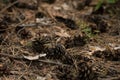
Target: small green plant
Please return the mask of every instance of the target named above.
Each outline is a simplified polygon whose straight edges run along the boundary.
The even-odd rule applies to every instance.
[[[107,0],[107,3],[109,3],[113,4],[117,2],[119,0]]]
[[[97,10],[102,6],[103,6],[104,3],[111,4],[113,4],[117,2],[119,0],[99,0],[99,1],[95,8],[95,12]]]
[[[94,33],[93,35],[92,31],[90,27],[87,27],[83,29],[82,32],[84,32],[87,37],[90,38],[94,36]]]
[[[99,0],[99,1],[95,8],[95,11],[99,9],[103,4],[104,1],[103,0]]]
[[[80,26],[81,32],[85,34],[87,38],[92,38],[94,35],[92,31],[92,30],[87,23],[83,21],[79,21],[78,24]]]

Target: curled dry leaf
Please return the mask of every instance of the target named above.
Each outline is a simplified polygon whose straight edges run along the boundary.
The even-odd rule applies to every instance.
[[[120,49],[120,46],[116,47],[114,47],[114,50],[116,50]]]
[[[41,55],[31,56],[23,56],[25,59],[30,60],[37,60],[41,57],[45,57],[47,55],[45,54],[39,54]]]
[[[48,75],[47,73],[45,77],[39,76],[37,76],[37,80],[53,80],[51,74],[48,73]]]
[[[89,48],[91,52],[88,52],[89,55],[91,55],[98,51],[102,52],[107,50],[107,48],[103,48],[98,46],[89,46]],[[120,46],[111,46],[110,49],[114,51],[117,50],[119,50],[120,48]]]
[[[48,54],[39,54],[39,57],[44,57]]]
[[[39,59],[39,55],[35,55],[37,56],[23,56],[25,59],[30,60],[38,60]]]
[[[102,51],[100,52],[107,50],[104,48],[102,48],[98,46],[89,46],[89,50],[91,51],[86,53],[89,55],[93,55],[95,52],[100,51]]]
[[[99,51],[104,51],[105,49],[106,48],[102,48],[97,46],[89,46],[89,47],[92,52]]]
[[[37,76],[37,79],[35,80],[46,80],[46,78],[45,77]]]

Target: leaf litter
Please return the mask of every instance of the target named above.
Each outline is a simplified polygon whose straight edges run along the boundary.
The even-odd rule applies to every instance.
[[[117,14],[119,14],[120,10],[119,8],[117,8],[119,2],[113,5],[103,5],[99,9],[94,11],[95,5],[97,5],[98,0],[81,0],[83,1],[71,0],[68,1],[62,0],[32,0],[23,1],[19,0],[6,0],[7,2],[2,1],[0,3],[0,61],[0,79],[3,80],[7,79],[10,80],[49,80],[119,80],[120,76],[120,62],[119,64],[120,58],[120,33],[119,35],[120,26],[119,24],[120,20]],[[108,12],[108,8],[111,12],[113,7],[115,10],[116,14]]]

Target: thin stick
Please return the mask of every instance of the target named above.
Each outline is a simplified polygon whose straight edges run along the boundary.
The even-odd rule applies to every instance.
[[[52,64],[57,65],[65,66],[69,66],[69,65],[58,62],[57,62],[50,60],[41,60],[39,59],[34,61],[39,61],[39,62]],[[23,60],[27,61],[28,60],[22,57],[15,57],[15,56],[3,53],[0,53],[0,57],[1,56],[12,58],[18,60]],[[28,61],[30,61],[29,59]]]
[[[37,60],[44,63],[48,63],[57,65],[66,66],[70,66],[59,62],[57,62],[50,60]]]
[[[16,1],[11,4],[10,4],[1,10],[0,13],[3,13],[4,12],[9,8],[19,2],[19,0],[16,0]]]

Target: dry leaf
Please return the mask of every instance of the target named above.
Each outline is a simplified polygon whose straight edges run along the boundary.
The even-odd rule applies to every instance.
[[[39,59],[39,55],[35,55],[37,56],[23,56],[25,59],[30,60],[38,60]]]
[[[22,56],[26,59],[29,60],[37,60],[41,57],[45,57],[47,55],[45,54],[38,54],[40,55],[32,56]]]

